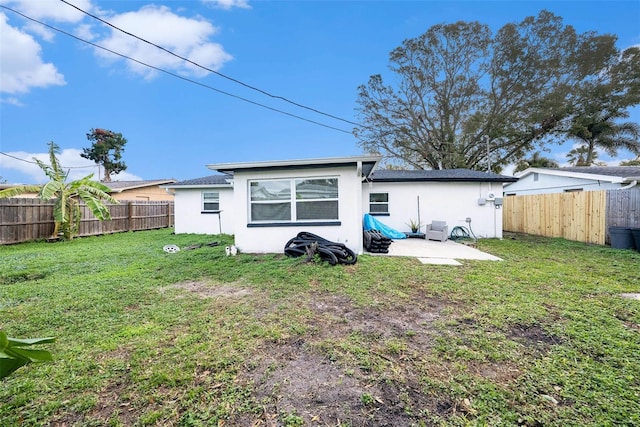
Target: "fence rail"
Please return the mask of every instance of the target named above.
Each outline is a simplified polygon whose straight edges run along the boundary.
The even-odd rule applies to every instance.
[[[101,221],[94,216],[86,205],[81,204],[82,217],[78,236],[86,236],[171,227],[174,223],[174,202],[166,201],[123,201],[119,204],[107,204],[111,214],[111,220]],[[46,239],[52,236],[54,229],[53,212],[54,202],[37,199],[19,198],[0,199],[0,244],[9,244]]]
[[[608,227],[613,226],[640,227],[640,189],[633,188],[625,190],[608,190],[513,196],[509,196],[504,199],[503,226],[504,231],[519,232],[550,237],[560,237],[571,240],[604,245],[609,242]]]

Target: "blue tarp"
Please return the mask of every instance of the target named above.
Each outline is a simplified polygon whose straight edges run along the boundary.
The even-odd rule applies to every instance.
[[[364,214],[363,223],[363,227],[365,231],[372,230],[378,230],[382,234],[387,237],[393,239],[405,239],[408,237],[403,233],[398,231],[384,224],[369,214]]]

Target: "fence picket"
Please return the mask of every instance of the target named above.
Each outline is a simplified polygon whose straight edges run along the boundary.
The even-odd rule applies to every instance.
[[[174,223],[174,216],[173,201],[126,201],[119,204],[107,204],[111,214],[112,219],[107,221],[101,221],[94,217],[87,205],[81,204],[82,217],[78,236],[85,236],[172,227]],[[53,212],[53,202],[32,198],[12,198],[10,199],[0,199],[0,245],[47,239],[52,235],[54,229]]]
[[[640,227],[640,189],[636,188],[621,190],[610,190],[511,196],[504,198],[503,231],[520,232],[551,237],[561,237],[566,239],[604,245],[609,242],[608,226]]]

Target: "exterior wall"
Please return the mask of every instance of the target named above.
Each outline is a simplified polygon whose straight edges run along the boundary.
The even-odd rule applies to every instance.
[[[38,194],[39,193],[25,193],[11,197],[14,198],[19,198],[32,199],[37,198]]]
[[[233,206],[234,202],[233,197],[233,188],[175,188],[175,233],[214,234],[234,234],[234,225],[233,218],[235,214]],[[220,193],[220,213],[201,213],[202,209],[202,191],[215,191]]]
[[[362,216],[361,197],[362,187],[361,178],[357,175],[355,166],[349,167],[336,167],[290,170],[248,171],[234,171],[234,203],[233,228],[235,232],[235,244],[242,252],[253,253],[283,253],[285,243],[301,231],[311,232],[331,241],[343,243],[357,253],[362,253]],[[249,227],[249,180],[265,179],[312,178],[316,177],[338,177],[338,214],[340,225],[307,225],[300,223],[285,226]]]
[[[409,222],[418,220],[418,197],[421,223],[426,224],[434,220],[445,220],[449,227],[449,233],[456,226],[463,226],[469,230],[469,225],[465,220],[471,218],[471,230],[478,237],[502,238],[502,209],[495,207],[494,203],[488,201],[482,206],[478,204],[478,198],[486,198],[489,191],[494,192],[497,197],[501,197],[502,192],[501,183],[459,182],[398,182],[394,183],[381,183],[363,184],[362,204],[364,213],[369,212],[369,193],[389,193],[389,216],[376,215],[375,218],[387,225],[401,232],[410,231]],[[423,233],[426,228],[422,227]]]
[[[521,178],[516,182],[505,186],[504,191],[505,195],[517,195],[538,194],[561,193],[568,191],[581,189],[584,191],[592,191],[614,189],[620,188],[621,184],[589,179],[568,177],[538,173],[538,180],[534,181],[534,173]]]
[[[162,188],[156,185],[157,186],[143,187],[129,190],[125,190],[121,192],[113,192],[109,194],[117,200],[131,200],[154,201],[174,201],[174,196],[168,193]]]

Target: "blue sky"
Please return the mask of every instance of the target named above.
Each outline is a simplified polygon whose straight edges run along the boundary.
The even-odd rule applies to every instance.
[[[0,176],[10,183],[37,183],[47,181],[33,161],[34,157],[46,160],[47,143],[52,140],[62,148],[61,161],[74,178],[98,171],[92,162],[78,155],[91,144],[86,137],[91,128],[103,128],[122,133],[128,141],[123,157],[129,169],[114,179],[189,179],[211,174],[205,165],[211,163],[346,156],[362,154],[351,132],[352,125],[267,96],[212,73],[208,73],[111,29],[57,0],[0,0],[0,4],[84,39],[216,89],[345,131],[335,130],[288,116],[135,64],[29,21],[9,10],[0,7],[0,153]],[[496,30],[507,22],[518,22],[547,8],[578,30],[617,34],[619,48],[640,44],[640,1],[329,1],[173,0],[143,1],[67,0],[82,9],[220,73],[270,93],[347,120],[356,121],[356,87],[367,82],[370,75],[380,73],[388,77],[388,53],[408,38],[418,36],[435,24],[462,20],[486,23]],[[563,162],[572,145],[570,141],[547,155]],[[617,159],[601,158],[614,164],[634,156],[623,151]],[[640,108],[632,111],[632,120],[640,122]]]

